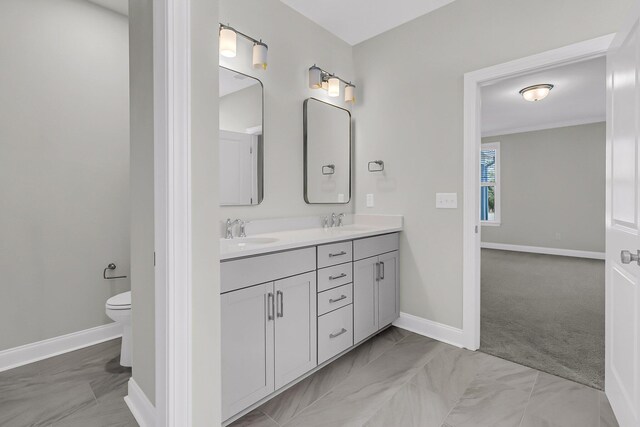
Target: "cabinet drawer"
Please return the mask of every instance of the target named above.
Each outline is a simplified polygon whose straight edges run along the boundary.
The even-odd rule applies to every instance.
[[[323,245],[317,247],[317,262],[318,268],[322,268],[343,263],[349,262],[353,260],[352,253],[352,241],[347,242],[343,242],[332,244]]]
[[[399,238],[398,233],[393,233],[384,235],[361,239],[354,241],[354,260],[359,260],[379,255],[385,253],[395,251],[399,249]]]
[[[343,351],[347,349],[353,345],[353,306],[349,305],[326,314],[318,318],[318,364],[322,363]]]
[[[347,263],[318,270],[318,292],[320,292],[340,286],[352,282],[352,262]]]
[[[316,270],[315,247],[301,249],[227,261],[221,263],[221,293],[227,292],[261,283],[264,283]]]
[[[352,284],[347,284],[334,289],[319,293],[317,296],[317,305],[318,315],[322,315],[329,312],[347,305],[351,304],[353,299]]]

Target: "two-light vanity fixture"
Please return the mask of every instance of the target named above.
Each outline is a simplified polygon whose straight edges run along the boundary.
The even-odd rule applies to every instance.
[[[239,35],[253,43],[253,52],[252,59],[254,68],[261,68],[266,71],[267,65],[267,56],[268,48],[267,44],[260,40],[255,39],[239,31],[228,25],[220,23],[219,30],[219,50],[220,54],[226,57],[235,57],[237,52],[237,36]]]
[[[338,97],[340,94],[340,84],[341,82],[345,84],[344,100],[347,102],[355,103],[355,85],[349,81],[349,83],[336,75],[322,69],[314,64],[313,66],[309,68],[309,88],[314,89],[325,89],[330,97]]]

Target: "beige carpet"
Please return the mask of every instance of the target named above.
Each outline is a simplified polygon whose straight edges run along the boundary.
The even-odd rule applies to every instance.
[[[486,249],[482,249],[481,302],[481,351],[596,388],[604,389],[604,261],[587,259]]]

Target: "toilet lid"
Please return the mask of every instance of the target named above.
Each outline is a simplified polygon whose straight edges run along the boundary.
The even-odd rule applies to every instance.
[[[118,294],[108,299],[106,304],[108,308],[121,309],[129,309],[131,306],[131,291]]]

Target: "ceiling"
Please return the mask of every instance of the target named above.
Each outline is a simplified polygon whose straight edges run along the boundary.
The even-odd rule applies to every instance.
[[[222,68],[220,68],[219,79],[219,97],[222,97],[234,92],[244,89],[253,85],[258,84],[258,80],[230,70]]]
[[[604,57],[593,59],[510,78],[482,88],[482,136],[492,136],[604,121],[606,117],[606,62]],[[546,99],[535,102],[525,101],[519,93],[522,88],[541,83],[549,83],[555,85]]]
[[[354,45],[387,31],[450,3],[455,0],[321,0],[280,0],[287,5],[348,43]]]
[[[87,0],[93,3],[99,5],[115,12],[123,15],[128,16],[128,0]]]

